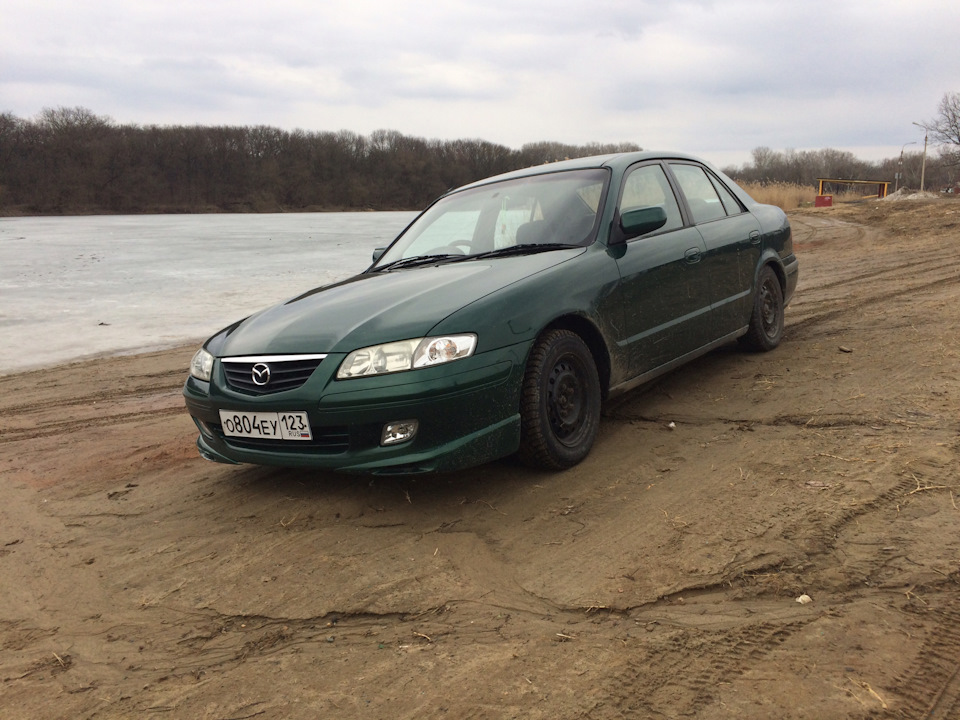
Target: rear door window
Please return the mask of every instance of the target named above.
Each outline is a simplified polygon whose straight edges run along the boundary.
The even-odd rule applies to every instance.
[[[726,217],[727,212],[713,184],[705,171],[700,166],[675,163],[670,166],[686,198],[694,224],[698,224]]]
[[[744,211],[740,204],[729,190],[712,174],[708,174],[710,179],[714,186],[728,215],[734,215],[739,214]]]

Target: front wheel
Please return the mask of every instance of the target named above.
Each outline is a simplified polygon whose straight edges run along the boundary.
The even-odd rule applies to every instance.
[[[591,449],[599,428],[601,393],[598,373],[592,354],[579,336],[567,330],[551,330],[538,339],[530,355],[523,383],[520,412],[521,416],[521,446],[518,454],[525,464],[547,469],[558,470],[569,468],[583,460]]]
[[[784,310],[783,293],[778,277],[773,269],[768,265],[761,269],[748,331],[741,339],[742,344],[751,350],[760,351],[768,351],[777,347],[781,340],[784,327]]]

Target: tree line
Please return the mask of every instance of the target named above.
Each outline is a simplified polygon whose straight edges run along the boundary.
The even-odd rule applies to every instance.
[[[574,145],[546,142],[528,144],[517,150],[482,140],[428,140],[382,129],[365,136],[348,131],[330,132],[288,131],[266,126],[153,126],[119,125],[84,108],[45,109],[35,120],[22,119],[7,113],[0,115],[0,212],[30,214],[103,212],[107,213],[393,209],[418,209],[451,188],[499,173],[564,158],[641,149],[632,143]]]
[[[449,189],[499,173],[561,159],[641,149],[634,143],[571,145],[553,142],[528,143],[518,150],[479,139],[429,140],[380,129],[367,136],[348,131],[288,131],[266,126],[147,126],[118,124],[87,109],[61,107],[42,111],[36,118],[24,119],[9,113],[0,113],[0,214],[31,214],[342,210],[419,209]],[[899,157],[872,164],[861,161],[848,152],[835,150],[777,152],[763,146],[752,151],[752,163],[724,169],[738,180],[757,182],[786,182],[812,186],[819,177],[892,181],[899,168]],[[933,188],[957,182],[957,167],[947,152],[940,156],[929,154],[926,165],[926,187]],[[921,152],[904,153],[900,184],[916,189],[920,181]]]
[[[854,180],[887,181],[891,183],[888,189],[891,194],[897,187],[918,190],[924,175],[924,188],[928,190],[954,186],[960,177],[960,166],[953,162],[949,152],[937,153],[929,148],[925,163],[922,150],[906,152],[901,156],[876,162],[868,162],[858,159],[852,152],[833,149],[802,151],[774,151],[767,147],[758,147],[751,152],[752,161],[740,167],[724,168],[725,172],[739,181],[761,183],[788,183],[817,188],[819,178]]]
[[[762,183],[782,182],[815,187],[819,178],[830,179],[893,181],[892,191],[898,186],[917,190],[923,180],[924,189],[957,188],[960,177],[960,92],[947,92],[942,97],[935,117],[917,125],[925,130],[925,140],[905,143],[897,157],[874,163],[859,161],[852,153],[833,149],[777,152],[767,147],[753,149],[752,161],[741,168],[729,168],[725,171],[741,181]],[[932,144],[927,148],[922,148],[928,141]]]

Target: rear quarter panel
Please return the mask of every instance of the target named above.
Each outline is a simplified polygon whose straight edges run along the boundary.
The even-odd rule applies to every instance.
[[[784,302],[789,303],[796,286],[798,275],[798,262],[793,250],[792,232],[788,217],[779,207],[755,203],[750,209],[761,225],[762,241],[762,251],[760,266],[772,262],[776,265],[784,286]]]

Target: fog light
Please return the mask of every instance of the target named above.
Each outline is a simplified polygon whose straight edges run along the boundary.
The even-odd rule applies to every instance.
[[[209,438],[214,438],[215,436],[214,430],[204,421],[196,418],[192,418],[197,426],[202,435]]]
[[[411,440],[417,433],[419,424],[417,420],[405,420],[388,423],[384,426],[381,437],[381,446],[387,446],[402,443]]]

